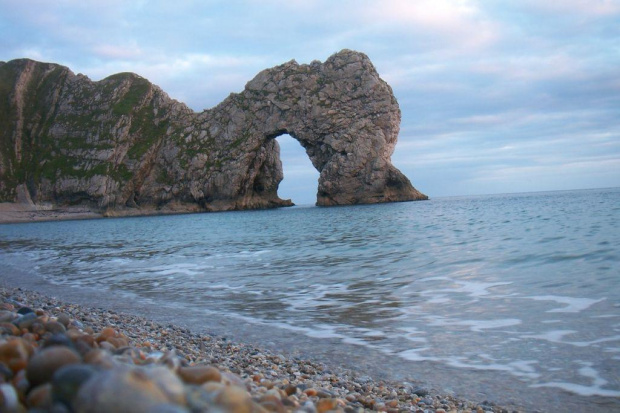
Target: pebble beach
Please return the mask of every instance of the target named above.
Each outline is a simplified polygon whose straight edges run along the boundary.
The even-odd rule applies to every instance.
[[[141,317],[67,303],[38,293],[17,288],[0,287],[0,412],[305,412],[356,412],[369,411],[434,413],[455,412],[514,412],[523,410],[470,401],[410,383],[386,382],[333,366],[286,356],[252,346],[231,342],[225,338],[196,333],[182,327],[157,323]]]

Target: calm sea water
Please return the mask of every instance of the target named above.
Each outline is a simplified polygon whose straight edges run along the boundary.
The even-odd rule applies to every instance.
[[[8,225],[0,225],[0,261],[7,274],[18,271],[30,278],[43,279],[58,291],[93,291],[94,304],[119,303],[136,311],[163,309],[169,319],[196,328],[227,330],[231,336],[294,352],[299,347],[347,365],[369,366],[384,375],[422,380],[459,392],[473,389],[483,397],[501,402],[513,401],[533,408],[587,411],[594,407],[612,410],[620,405],[620,189],[607,189],[433,199],[426,202],[331,208],[299,207],[279,210]]]

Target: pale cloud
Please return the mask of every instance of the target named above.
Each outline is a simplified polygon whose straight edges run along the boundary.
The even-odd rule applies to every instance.
[[[416,33],[426,32],[433,36],[440,36],[458,42],[458,48],[477,48],[487,46],[496,41],[499,35],[498,26],[492,21],[486,18],[475,2],[467,0],[386,0],[379,2],[368,2],[358,9],[360,14],[368,24],[380,23],[384,26],[399,26],[399,29]]]
[[[93,47],[93,53],[98,56],[102,58],[132,60],[143,58],[144,54],[142,50],[138,46],[134,41],[132,45],[121,45],[101,44]]]
[[[596,17],[620,15],[620,2],[617,0],[547,0],[543,1],[537,0],[527,0],[525,3],[531,8],[553,13],[564,13],[585,16],[592,16]]]
[[[495,58],[491,60],[477,62],[472,65],[471,70],[478,73],[494,75],[513,80],[531,82],[536,81],[564,79],[579,80],[585,78],[588,73],[581,60],[573,56],[562,52],[541,56],[531,55],[514,57],[510,56],[506,56],[502,58]]]

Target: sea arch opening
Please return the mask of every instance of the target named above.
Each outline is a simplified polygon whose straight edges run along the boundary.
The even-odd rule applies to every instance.
[[[320,174],[312,163],[305,149],[299,140],[287,133],[283,133],[275,137],[280,149],[280,159],[282,163],[283,179],[280,183],[277,190],[278,196],[282,199],[291,199],[295,205],[314,205],[317,201],[317,192],[319,176]]]

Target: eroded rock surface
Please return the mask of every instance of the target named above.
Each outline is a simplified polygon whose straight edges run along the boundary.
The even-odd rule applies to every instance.
[[[389,85],[381,79],[366,55],[344,49],[323,63],[317,61],[301,66],[294,61],[260,72],[240,93],[232,94],[216,107],[197,113],[169,97],[159,88],[137,74],[123,73],[95,82],[62,66],[23,59],[0,64],[0,202],[12,202],[24,197],[24,186],[32,203],[62,205],[83,204],[110,214],[138,211],[207,211],[264,208],[292,205],[290,201],[278,198],[277,189],[283,177],[276,136],[287,133],[299,141],[320,174],[317,195],[317,205],[341,205],[426,199],[390,161],[399,133],[400,111]]]

